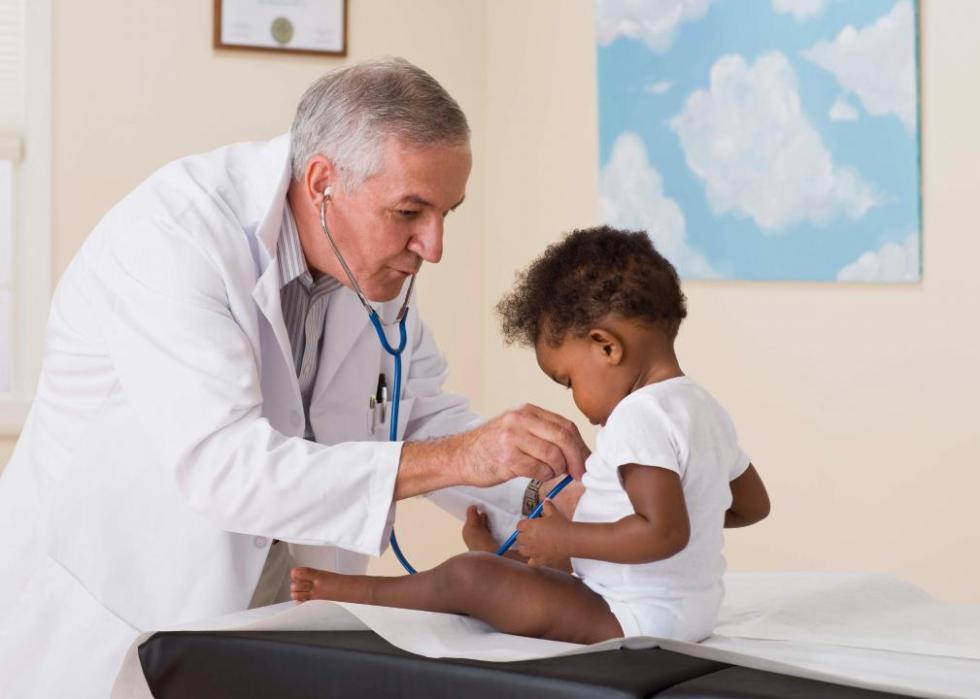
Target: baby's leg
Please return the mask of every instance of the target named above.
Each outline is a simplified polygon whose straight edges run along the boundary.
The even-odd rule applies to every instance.
[[[522,563],[482,552],[470,552],[450,559],[434,569],[411,576],[392,578],[369,576],[350,576],[302,568],[292,570],[292,595],[295,600],[326,599],[469,615],[484,621],[501,632],[578,643],[591,643],[622,636],[622,630],[603,599],[572,575],[546,568],[532,568]]]

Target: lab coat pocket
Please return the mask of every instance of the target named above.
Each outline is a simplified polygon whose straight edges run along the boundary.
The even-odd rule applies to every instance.
[[[356,441],[388,441],[391,416],[391,404],[387,403],[383,414],[380,405],[373,409],[365,407],[345,409],[335,404],[328,404],[318,408],[311,409],[310,419],[317,442],[330,445]],[[414,399],[405,397],[400,402],[397,437],[402,439],[411,414]]]
[[[392,411],[393,405],[389,402],[383,406],[379,405],[372,409],[367,410],[365,416],[365,422],[368,433],[368,440],[373,441],[389,441],[390,437],[391,422],[393,418]],[[395,441],[403,440],[406,432],[406,426],[410,418],[414,399],[403,397],[400,402],[397,428]]]

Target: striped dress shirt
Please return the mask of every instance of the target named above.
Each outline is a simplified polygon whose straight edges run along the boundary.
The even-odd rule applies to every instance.
[[[326,274],[314,280],[304,257],[297,228],[288,203],[284,207],[282,227],[277,246],[277,253],[281,282],[281,307],[290,342],[302,398],[306,423],[305,436],[309,440],[314,438],[309,415],[310,400],[318,368],[326,313],[331,293],[341,287],[340,282]]]

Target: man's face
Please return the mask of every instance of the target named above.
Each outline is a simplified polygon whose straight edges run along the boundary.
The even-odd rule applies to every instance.
[[[438,263],[442,256],[445,217],[462,203],[472,162],[469,145],[414,147],[393,138],[388,140],[382,151],[382,169],[349,193],[341,182],[332,182],[332,195],[326,207],[327,224],[364,294],[372,301],[386,301],[397,297],[405,280],[425,262]],[[310,267],[329,273],[344,284],[348,282],[322,232],[318,231],[320,240],[306,252]]]

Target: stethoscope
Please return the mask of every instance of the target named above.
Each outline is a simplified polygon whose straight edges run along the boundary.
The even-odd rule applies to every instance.
[[[327,186],[324,190],[319,209],[321,227],[349,281],[352,288],[367,313],[381,346],[393,359],[394,364],[390,422],[389,427],[389,441],[397,441],[397,433],[401,395],[402,355],[407,343],[406,321],[417,273],[412,273],[407,293],[394,321],[385,323],[374,308],[370,305],[334,239],[326,222],[325,213],[326,202],[331,198],[331,187]],[[409,574],[416,574],[417,570],[410,564],[400,549],[394,529],[393,528],[389,540],[395,557]],[[551,499],[573,480],[571,476],[566,476],[559,484],[554,487],[529,515],[528,520],[540,516],[545,500]],[[393,347],[387,337],[384,327],[397,324],[399,329],[399,339],[397,347]],[[519,533],[515,530],[497,551],[497,555],[502,555],[512,547]]]

